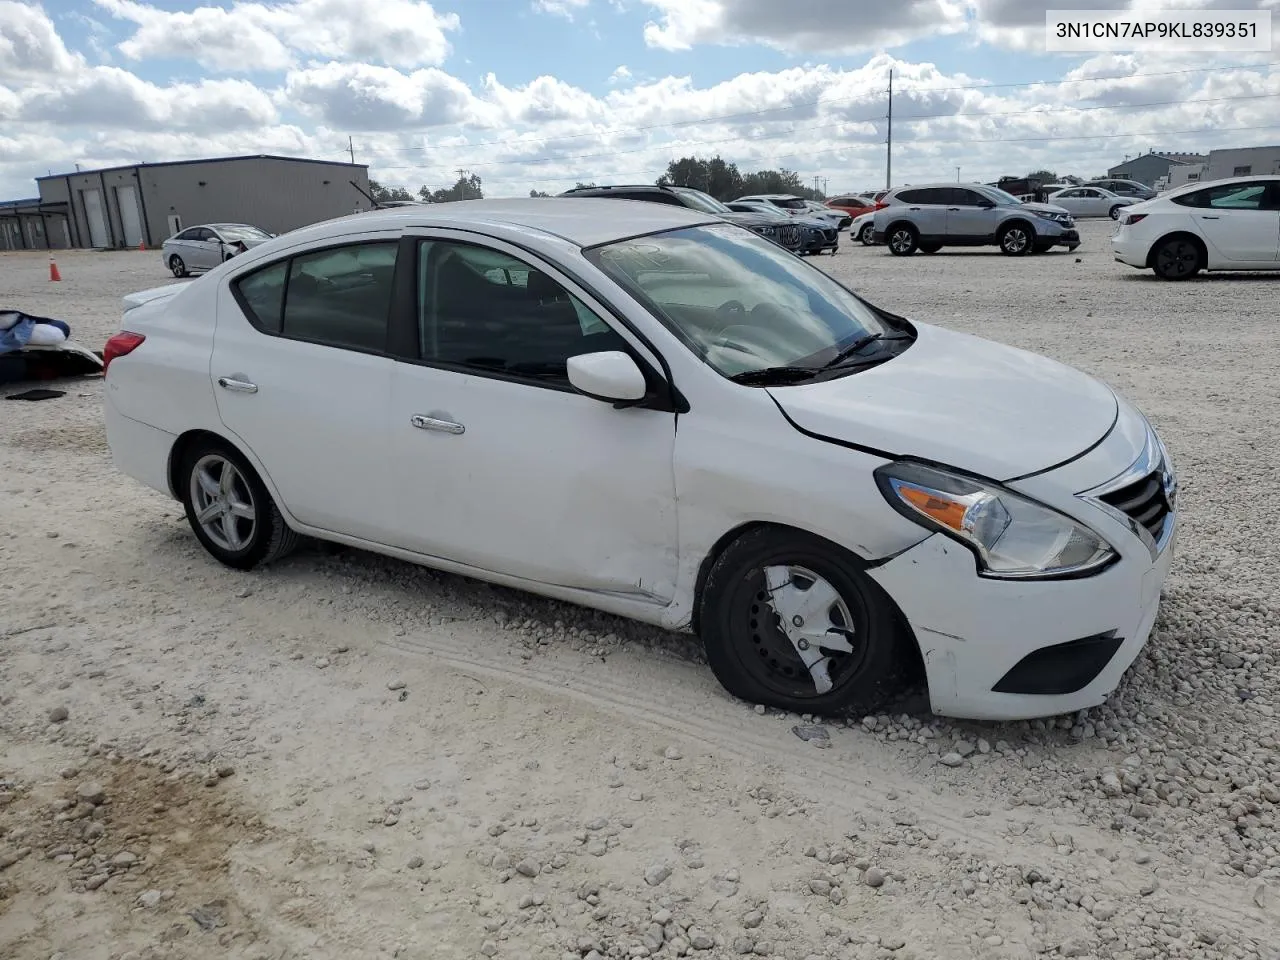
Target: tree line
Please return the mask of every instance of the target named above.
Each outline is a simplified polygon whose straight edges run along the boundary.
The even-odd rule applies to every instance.
[[[773,193],[789,194],[812,199],[826,199],[822,192],[806,186],[797,172],[785,168],[742,173],[735,163],[726,161],[718,155],[709,159],[686,157],[670,162],[665,173],[657,178],[656,184],[688,186],[701,190],[722,201],[729,201],[745,195]],[[472,174],[460,177],[451,187],[433,190],[424,185],[413,195],[404,187],[388,187],[376,181],[370,180],[370,194],[379,203],[415,200],[432,203],[484,198],[481,177]],[[531,189],[529,197],[549,197],[552,193]],[[596,183],[579,181],[575,188],[594,187]]]

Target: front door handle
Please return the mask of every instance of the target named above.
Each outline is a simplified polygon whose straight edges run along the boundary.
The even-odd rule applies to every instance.
[[[244,379],[239,376],[233,377],[220,377],[217,382],[219,386],[231,391],[253,394],[258,391],[257,385]]]
[[[466,429],[463,424],[454,421],[419,415],[415,415],[410,418],[411,425],[416,428],[443,432],[455,435],[462,435]]]
[[[1211,220],[1215,220],[1220,219],[1220,216],[1214,216],[1202,215],[1200,219]]]

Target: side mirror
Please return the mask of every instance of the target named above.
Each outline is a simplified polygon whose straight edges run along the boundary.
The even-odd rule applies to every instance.
[[[643,400],[647,393],[648,386],[643,373],[632,357],[621,351],[605,351],[570,357],[567,362],[567,371],[570,384],[579,392],[594,399],[606,402],[634,402]]]

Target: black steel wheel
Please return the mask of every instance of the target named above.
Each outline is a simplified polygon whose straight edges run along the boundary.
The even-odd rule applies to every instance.
[[[903,638],[891,600],[860,568],[856,559],[828,542],[797,531],[763,528],[749,532],[725,550],[714,564],[701,595],[700,631],[713,672],[729,692],[747,701],[805,713],[835,714],[871,711],[900,690],[904,677]]]
[[[1179,281],[1188,279],[1196,275],[1204,266],[1204,255],[1200,247],[1189,237],[1173,237],[1161,242],[1155,250],[1152,260],[1153,268],[1156,276],[1164,280]]]

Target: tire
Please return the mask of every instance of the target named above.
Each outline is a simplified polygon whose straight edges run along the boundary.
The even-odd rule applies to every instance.
[[[857,239],[865,246],[869,246],[873,244],[874,240],[874,225],[868,222],[860,231]]]
[[[180,256],[175,254],[170,257],[168,263],[170,270],[176,278],[182,278],[187,277],[189,273],[184,261]]]
[[[1120,213],[1124,206],[1118,204],[1111,207],[1109,211],[1109,217],[1114,221],[1119,219]]]
[[[710,570],[700,599],[699,628],[711,669],[726,690],[744,700],[800,713],[839,714],[871,712],[902,689],[907,677],[904,636],[892,602],[849,554],[819,538],[796,531],[762,528],[744,534],[724,551]],[[779,627],[779,615],[769,599],[767,567],[775,569],[773,576],[788,575],[788,580],[772,592],[786,608],[807,593],[802,584],[836,598],[824,611],[808,613],[816,635],[837,638],[841,634],[821,631],[817,616],[830,628],[848,617],[853,638],[838,641],[852,652],[838,652],[824,646],[807,648],[824,663],[831,688],[822,691],[794,646]]]
[[[1035,238],[1034,230],[1028,225],[1019,220],[1004,226],[999,232],[998,241],[1002,253],[1008,256],[1024,256],[1034,248]]]
[[[201,545],[219,562],[234,569],[245,570],[280,559],[296,548],[300,538],[287,524],[261,480],[242,455],[227,444],[210,439],[196,441],[185,453],[179,474],[181,495],[189,523]],[[203,523],[200,518],[203,510],[220,505],[233,505],[240,510],[248,509],[250,516],[223,513]],[[225,471],[228,467],[233,472],[230,477]]]
[[[942,244],[930,242],[932,243],[920,244],[919,249],[922,252],[926,254],[932,254],[936,253],[942,249]]]
[[[1204,266],[1204,252],[1191,238],[1174,236],[1161,241],[1153,251],[1151,258],[1152,267],[1157,277],[1169,281],[1183,281],[1195,276]]]
[[[915,227],[909,224],[895,224],[886,234],[886,242],[891,253],[896,256],[909,256],[915,253],[919,244],[919,234]]]

